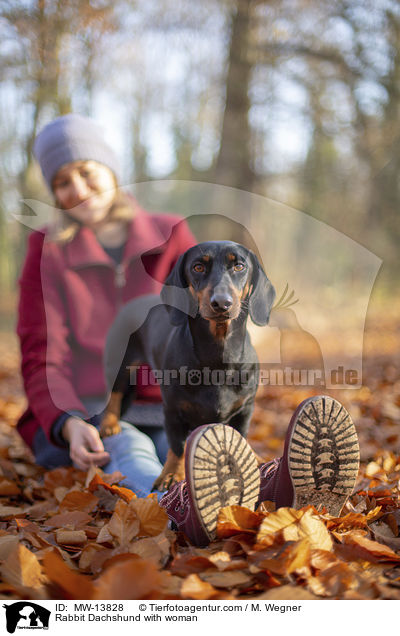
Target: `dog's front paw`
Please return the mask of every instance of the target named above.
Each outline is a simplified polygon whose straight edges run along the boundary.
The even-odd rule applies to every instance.
[[[154,483],[151,491],[158,490],[163,492],[169,489],[174,484],[185,479],[184,459],[183,455],[179,457],[169,448],[166,462],[161,473]]]
[[[161,492],[164,492],[170,488],[176,483],[180,482],[185,478],[184,469],[182,470],[179,469],[174,472],[166,472],[163,470],[159,477],[155,480],[152,487],[152,491],[157,490]]]
[[[101,423],[100,430],[100,435],[102,438],[111,436],[117,434],[121,432],[121,428],[119,420],[115,414],[111,413],[106,413]]]

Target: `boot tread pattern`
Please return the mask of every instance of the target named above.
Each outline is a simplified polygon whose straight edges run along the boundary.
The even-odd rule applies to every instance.
[[[215,534],[218,512],[222,507],[233,505],[245,506],[253,510],[258,499],[260,482],[258,466],[255,456],[246,441],[236,430],[229,426],[217,423],[204,431],[195,448],[192,463],[192,479],[193,483],[192,496],[205,528],[211,539]]]
[[[359,467],[359,449],[356,431],[353,423],[345,408],[337,401],[327,396],[319,396],[306,403],[299,413],[293,431],[289,451],[289,469],[295,494],[295,507],[300,507],[311,504],[319,508],[325,507],[330,514],[339,515],[344,504],[354,487]]]

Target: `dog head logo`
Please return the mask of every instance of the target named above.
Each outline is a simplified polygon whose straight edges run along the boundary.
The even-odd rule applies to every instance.
[[[36,603],[22,601],[3,606],[6,611],[6,625],[8,633],[13,634],[17,628],[30,629],[48,629],[49,619],[51,612]]]

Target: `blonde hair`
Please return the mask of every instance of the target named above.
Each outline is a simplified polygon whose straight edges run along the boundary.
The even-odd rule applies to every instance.
[[[49,228],[49,239],[61,244],[65,244],[73,240],[79,231],[83,224],[70,216],[67,211],[58,208],[55,212],[55,217]],[[112,205],[107,216],[107,221],[121,221],[128,224],[136,215],[137,207],[135,200],[120,190],[117,189],[115,197]]]

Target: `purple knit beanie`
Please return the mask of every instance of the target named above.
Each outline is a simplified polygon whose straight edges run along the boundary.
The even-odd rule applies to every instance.
[[[52,181],[57,172],[62,166],[71,162],[88,160],[92,160],[103,164],[113,171],[117,178],[119,170],[118,159],[113,151],[104,140],[104,135],[101,127],[89,118],[76,114],[69,114],[57,118],[43,128],[36,138],[33,147],[33,153],[41,168],[45,180],[50,190],[52,189]]]

